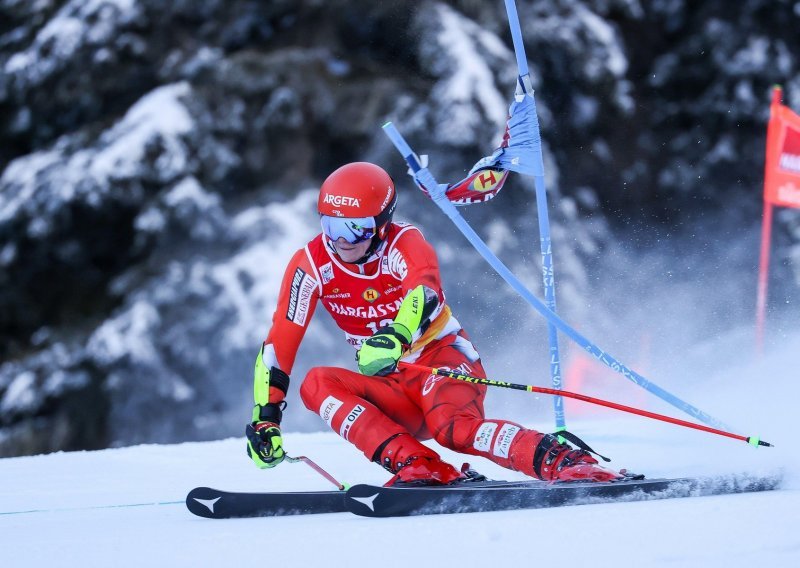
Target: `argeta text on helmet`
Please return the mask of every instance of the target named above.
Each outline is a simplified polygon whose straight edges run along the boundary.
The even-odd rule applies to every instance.
[[[324,203],[331,204],[335,206],[343,206],[360,207],[360,203],[358,198],[351,197],[326,194],[324,198]]]

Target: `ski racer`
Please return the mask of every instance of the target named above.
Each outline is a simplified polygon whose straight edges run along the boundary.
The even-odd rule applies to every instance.
[[[555,435],[541,433],[510,421],[485,417],[483,403],[487,387],[404,368],[402,361],[485,377],[480,356],[445,299],[436,254],[417,227],[392,221],[397,202],[395,186],[387,171],[369,162],[348,163],[332,173],[321,186],[317,205],[323,231],[294,254],[285,271],[271,328],[257,356],[254,372],[254,410],[246,430],[248,454],[259,468],[272,468],[285,458],[280,426],[296,352],[319,302],[323,304],[356,352],[359,373],[338,367],[311,368],[300,387],[302,403],[369,458],[395,475],[387,485],[404,483],[447,484],[466,479],[465,475],[420,441],[433,438],[441,445],[461,453],[485,457],[502,466],[545,481],[589,480],[606,482],[622,476],[603,467],[586,451],[561,443]],[[459,199],[488,199],[499,190],[509,172],[488,168],[479,168],[449,191]]]

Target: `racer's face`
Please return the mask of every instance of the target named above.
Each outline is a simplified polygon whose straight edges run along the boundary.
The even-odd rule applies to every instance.
[[[353,263],[365,256],[372,241],[367,240],[352,244],[347,241],[343,237],[339,237],[337,240],[333,241],[336,251],[344,263]]]

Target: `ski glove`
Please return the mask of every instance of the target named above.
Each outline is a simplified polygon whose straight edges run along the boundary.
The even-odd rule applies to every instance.
[[[290,382],[289,376],[276,366],[276,360],[273,346],[264,343],[259,351],[254,368],[254,404],[251,422],[246,426],[247,446],[247,453],[259,468],[270,468],[279,464],[285,457],[280,427],[282,412],[286,405],[283,399],[287,393]]]
[[[397,370],[397,364],[405,349],[409,347],[412,335],[406,327],[401,324],[395,323],[380,329],[363,343],[356,355],[360,372],[365,375],[385,376]]]
[[[246,435],[248,439],[247,453],[258,467],[263,469],[275,467],[284,460],[285,455],[280,427],[278,424],[271,422],[254,422],[246,426]]]

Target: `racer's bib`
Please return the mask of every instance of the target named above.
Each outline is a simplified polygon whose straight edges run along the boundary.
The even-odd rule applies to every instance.
[[[404,298],[402,283],[407,271],[405,259],[393,245],[405,231],[416,231],[415,226],[399,223],[393,223],[384,242],[378,250],[377,271],[372,263],[374,274],[370,275],[354,272],[335,255],[328,250],[323,235],[319,235],[306,246],[305,251],[315,273],[314,277],[318,283],[320,299],[339,327],[345,332],[348,343],[358,348],[362,341],[384,326],[392,323],[398,312]]]

